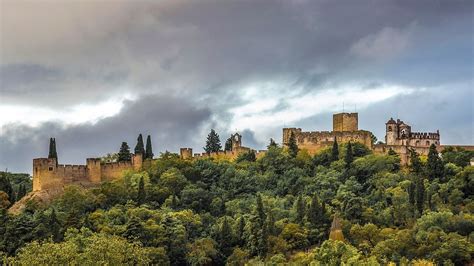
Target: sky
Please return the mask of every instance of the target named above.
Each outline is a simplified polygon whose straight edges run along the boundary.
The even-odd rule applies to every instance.
[[[48,1],[0,0],[0,169],[16,172],[31,172],[32,158],[47,157],[50,136],[56,138],[59,161],[65,164],[85,164],[85,158],[96,157],[118,151],[122,141],[127,141],[133,150],[138,134],[151,135],[155,156],[164,151],[179,152],[179,147],[190,147],[201,153],[208,133],[212,127],[219,133],[222,143],[233,131],[243,134],[243,145],[263,150],[271,137],[281,143],[282,127],[299,127],[306,131],[331,130],[333,112],[359,112],[359,128],[371,131],[382,141],[385,137],[385,123],[390,117],[399,118],[410,124],[414,131],[440,131],[442,144],[474,144],[474,1],[398,0],[362,0],[358,1],[328,0],[275,0],[183,1],[179,0],[137,1],[88,0]]]

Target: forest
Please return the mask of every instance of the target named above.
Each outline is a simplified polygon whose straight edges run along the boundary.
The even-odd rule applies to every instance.
[[[467,265],[473,262],[474,246],[474,166],[469,165],[474,153],[460,149],[446,149],[439,155],[433,145],[428,156],[420,156],[412,150],[410,166],[401,166],[399,157],[392,150],[386,155],[375,155],[366,147],[357,143],[337,143],[313,156],[299,149],[292,138],[288,147],[281,147],[271,140],[266,155],[256,160],[254,152],[242,154],[234,161],[216,159],[182,160],[176,153],[162,152],[151,166],[141,171],[127,171],[121,179],[88,189],[77,186],[66,186],[63,194],[46,206],[30,201],[23,213],[16,215],[7,214],[7,208],[31,189],[31,182],[27,176],[1,172],[0,179],[0,264],[13,265],[276,265]],[[107,160],[129,160],[128,146],[125,142],[117,156],[108,155]],[[221,148],[216,142],[216,136],[212,132],[205,147],[210,151]],[[334,219],[342,230],[336,236],[330,231]]]

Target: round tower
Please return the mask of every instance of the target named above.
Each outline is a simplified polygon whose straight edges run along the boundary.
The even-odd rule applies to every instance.
[[[396,141],[398,138],[398,126],[396,121],[391,118],[390,119],[386,124],[386,133],[385,140],[387,145],[396,145]]]

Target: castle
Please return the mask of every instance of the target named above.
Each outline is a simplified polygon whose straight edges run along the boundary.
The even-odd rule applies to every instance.
[[[441,145],[439,131],[432,133],[411,131],[411,126],[398,119],[397,121],[391,118],[386,124],[386,130],[385,143],[374,144],[371,131],[358,129],[358,113],[339,113],[333,115],[333,131],[317,131],[305,132],[298,128],[283,128],[283,134],[282,141],[283,145],[288,145],[291,133],[295,138],[298,147],[312,155],[325,148],[331,147],[336,139],[337,143],[357,142],[363,144],[377,154],[385,154],[391,149],[399,155],[403,165],[408,164],[411,149],[422,155],[427,155],[430,147],[433,143],[440,153],[446,146]],[[68,165],[58,164],[55,139],[51,139],[50,146],[50,152],[48,158],[38,158],[33,160],[33,191],[39,191],[60,188],[68,184],[80,184],[84,186],[98,184],[104,181],[110,181],[121,177],[124,171],[131,170],[140,170],[144,166],[151,165],[152,159],[143,159],[143,154],[139,153],[133,154],[130,161],[103,163],[100,158],[86,158],[86,165]],[[250,148],[242,146],[242,136],[237,133],[230,135],[231,146],[230,150],[210,153],[193,153],[192,148],[180,148],[180,158],[188,160],[206,158],[220,158],[233,160],[243,153],[254,152],[258,158],[264,155],[266,151],[256,151]],[[458,146],[468,150],[474,150],[474,146]]]
[[[297,144],[299,148],[307,150],[309,154],[314,154],[323,149],[332,145],[335,139],[339,143],[354,142],[358,142],[365,145],[370,149],[372,149],[372,133],[368,131],[358,129],[358,113],[339,113],[333,115],[333,131],[315,131],[305,132],[300,129],[302,128],[283,128],[283,137],[282,141],[283,145],[288,145],[291,133],[296,139]]]

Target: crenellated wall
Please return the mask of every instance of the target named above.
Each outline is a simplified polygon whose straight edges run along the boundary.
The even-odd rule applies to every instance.
[[[143,163],[142,154],[132,155],[132,160],[127,162],[102,163],[100,158],[86,158],[86,165],[67,165],[57,164],[56,158],[38,158],[33,160],[33,191],[58,188],[68,184],[77,183],[86,183],[97,184],[104,181],[108,181],[120,178],[123,175],[124,171],[131,170],[140,170],[145,165],[151,165],[151,160],[146,160]]]
[[[283,144],[288,145],[291,133],[293,133],[296,139],[297,144],[299,148],[307,150],[309,154],[314,154],[325,148],[329,147],[333,145],[334,139],[336,139],[339,144],[350,142],[348,141],[361,143],[372,149],[372,143],[371,132],[363,130],[353,131],[311,131],[305,132],[300,129],[302,128],[283,128]]]

